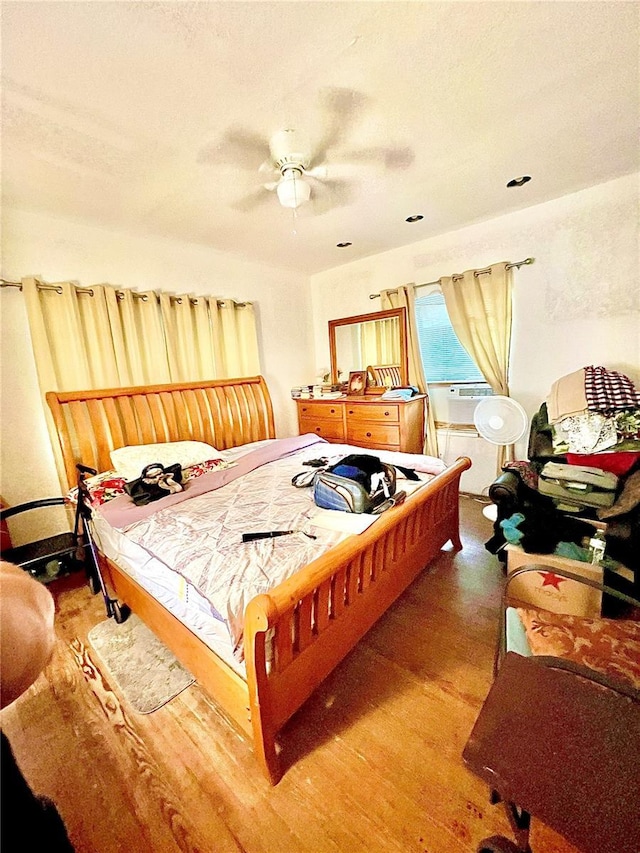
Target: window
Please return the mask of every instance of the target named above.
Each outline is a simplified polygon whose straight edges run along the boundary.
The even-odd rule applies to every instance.
[[[483,375],[473,360],[459,342],[450,322],[442,292],[438,290],[433,290],[426,295],[416,299],[416,315],[421,356],[427,382],[485,382]]]

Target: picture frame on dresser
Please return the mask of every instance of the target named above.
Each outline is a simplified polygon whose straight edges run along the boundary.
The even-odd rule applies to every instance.
[[[366,371],[362,370],[350,371],[347,389],[347,395],[359,395],[364,393],[366,388],[367,378]]]

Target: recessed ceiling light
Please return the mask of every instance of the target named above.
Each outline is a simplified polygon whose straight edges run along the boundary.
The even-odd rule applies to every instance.
[[[407,217],[405,221],[409,223],[413,223],[421,220],[425,217],[422,215],[414,215]]]
[[[347,247],[352,245],[352,243],[350,242],[341,242],[335,245],[339,248],[342,248]]]
[[[512,179],[505,185],[510,188],[513,187],[518,187],[522,186],[531,180],[531,177],[527,175]]]

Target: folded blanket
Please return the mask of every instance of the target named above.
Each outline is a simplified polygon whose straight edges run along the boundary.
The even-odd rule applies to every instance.
[[[569,415],[576,414],[587,409],[587,400],[585,390],[585,369],[582,368],[555,381],[546,400],[549,422],[553,423]]]

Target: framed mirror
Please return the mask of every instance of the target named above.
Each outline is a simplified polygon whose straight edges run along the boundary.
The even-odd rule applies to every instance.
[[[408,364],[405,308],[403,307],[328,321],[332,383],[348,382],[350,373],[356,371],[368,372],[368,389],[384,391],[385,387],[408,384]]]

